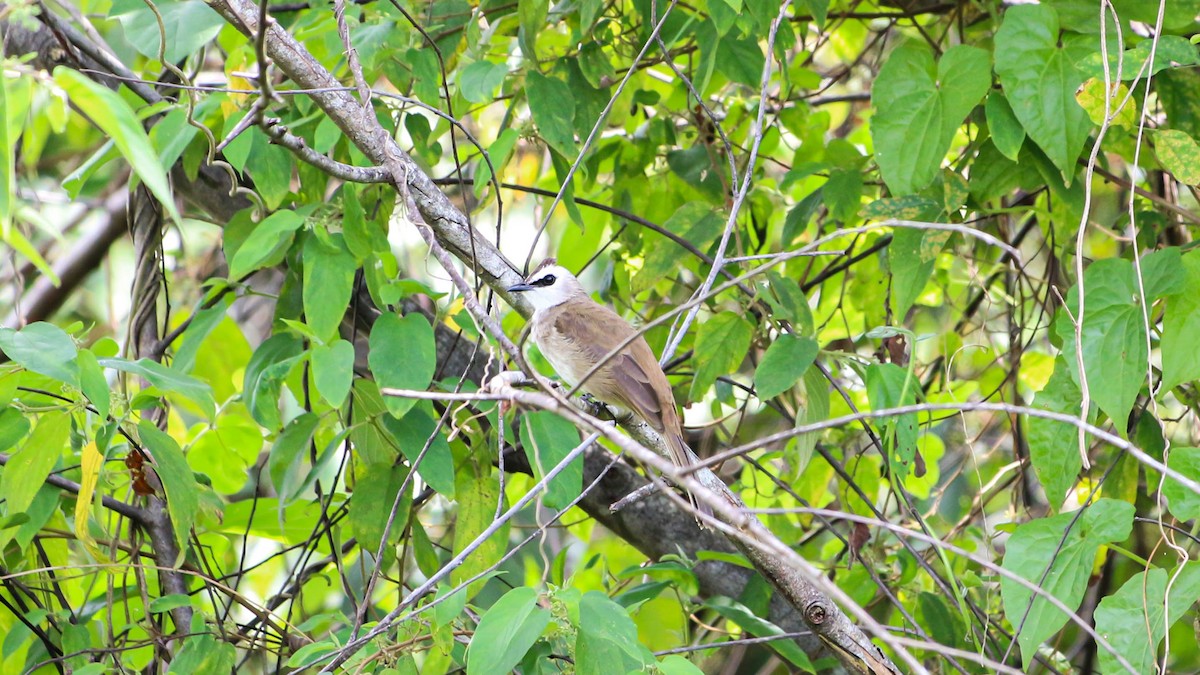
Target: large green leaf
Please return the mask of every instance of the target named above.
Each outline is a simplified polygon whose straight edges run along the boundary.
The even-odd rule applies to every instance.
[[[725,619],[734,623],[755,637],[769,637],[785,633],[780,627],[769,621],[758,616],[743,604],[729,598],[719,596],[707,599],[703,605],[714,610]],[[772,647],[795,668],[812,673],[818,672],[805,652],[791,640],[780,639],[771,643]]]
[[[553,150],[569,160],[573,160],[577,154],[575,140],[573,123],[575,100],[571,91],[565,82],[559,79],[545,76],[535,71],[530,71],[526,76],[526,86],[525,90],[530,110],[541,137]]]
[[[1091,52],[1091,48],[1077,41],[1060,42],[1058,16],[1053,8],[1043,5],[1017,5],[1005,11],[1003,24],[995,37],[997,58],[995,69],[1014,113],[1028,135],[1045,153],[1069,185],[1076,171],[1076,162],[1093,125],[1086,112],[1075,100],[1075,92],[1086,76],[1073,65],[1082,57]]]
[[[479,675],[510,672],[539,638],[551,619],[550,612],[538,606],[538,592],[533,588],[524,586],[512,589],[488,609],[481,619],[467,650],[467,675]]]
[[[693,359],[696,369],[689,398],[697,402],[713,384],[718,376],[726,375],[736,370],[745,358],[748,352],[753,331],[753,327],[739,315],[732,312],[721,312],[701,324],[698,330]]]
[[[722,232],[724,223],[712,206],[702,202],[687,202],[679,207],[663,225],[668,230],[680,236],[701,250],[706,250]],[[674,242],[658,240],[650,246],[641,269],[633,279],[631,285],[632,292],[636,295],[650,289],[672,271],[679,269],[683,252]]]
[[[866,374],[866,385],[868,397],[872,411],[916,404],[920,383],[915,374],[893,363],[879,363],[868,366]],[[883,438],[888,454],[888,464],[901,480],[908,475],[917,451],[917,413],[908,413],[883,420]]]
[[[200,501],[200,487],[179,446],[171,436],[160,430],[148,421],[144,420],[138,426],[140,439],[152,455],[157,473],[166,493],[166,499],[173,530],[180,549],[181,559],[188,547],[190,531],[199,511]]]
[[[311,446],[320,418],[313,413],[308,412],[298,416],[289,422],[278,436],[271,448],[268,457],[268,472],[273,486],[279,498],[281,508],[290,503],[296,496],[303,483],[301,472],[303,465],[302,458]]]
[[[134,172],[158,200],[175,224],[181,224],[181,218],[176,208],[174,198],[169,186],[165,170],[137,115],[127,102],[116,93],[79,72],[60,65],[54,69],[54,80],[67,94],[72,104],[78,107],[108,137],[112,139]]]
[[[1176,623],[1193,605],[1200,593],[1200,563],[1190,562],[1180,571],[1171,572],[1158,568],[1136,574],[1123,584],[1117,592],[1102,599],[1094,613],[1096,630],[1140,673],[1153,673],[1159,646],[1168,628]],[[1128,672],[1106,648],[1097,649],[1101,673],[1124,673]],[[1168,576],[1173,580],[1169,597],[1167,593]],[[1164,614],[1169,606],[1169,618]]]
[[[280,427],[279,401],[283,380],[303,354],[301,339],[292,333],[277,333],[262,343],[254,352],[246,366],[242,389],[246,407],[257,422],[268,429],[274,430]]]
[[[169,675],[223,675],[235,670],[237,659],[237,652],[233,644],[217,639],[217,635],[205,625],[203,613],[197,612],[193,615],[193,622],[190,633],[183,643],[178,653],[170,664]]]
[[[1164,314],[1161,345],[1163,389],[1170,389],[1184,382],[1200,379],[1200,349],[1196,349],[1196,336],[1200,334],[1200,251],[1191,251],[1182,256],[1180,268],[1183,276],[1182,292],[1168,297]]]
[[[520,435],[522,444],[533,468],[535,477],[539,480],[559,463],[580,443],[580,432],[575,426],[558,415],[547,411],[534,411],[523,414]],[[580,456],[551,481],[544,492],[543,503],[552,509],[563,509],[582,492],[583,460]]]
[[[988,52],[976,47],[959,44],[948,49],[935,68],[931,49],[922,41],[907,41],[892,52],[886,60],[872,88],[872,99],[877,111],[871,122],[871,133],[881,174],[894,196],[913,194],[934,180],[959,126],[987,92],[991,84],[991,71]]]
[[[340,407],[347,397],[351,388],[355,355],[353,345],[342,339],[338,339],[329,344],[314,346],[311,351],[311,362],[314,383],[319,394],[333,407]]]
[[[405,528],[411,507],[411,482],[408,491],[396,505],[398,492],[408,474],[408,467],[401,463],[363,465],[357,473],[349,508],[350,529],[364,549],[374,555],[379,548],[394,504],[398,507],[388,535],[388,542],[396,541]]]
[[[1132,262],[1127,260],[1111,258],[1094,262],[1084,271],[1085,309],[1082,331],[1082,353],[1091,395],[1096,403],[1124,432],[1128,415],[1141,388],[1146,383],[1148,355],[1144,319],[1139,289]],[[1176,252],[1168,249],[1146,256],[1142,261],[1144,286],[1149,303],[1162,296],[1186,288],[1187,284],[1180,265],[1170,264]],[[1055,321],[1055,331],[1063,340],[1062,352],[1075,380],[1079,382],[1074,327],[1066,311],[1061,311]],[[1065,306],[1075,313],[1078,306],[1078,286],[1068,292]]]
[[[1200,495],[1169,477],[1166,477],[1163,488],[1163,493],[1167,498],[1170,511],[1180,521],[1188,521],[1200,518]],[[1200,448],[1188,447],[1173,447],[1168,458],[1168,467],[1193,480],[1200,481]]]
[[[295,231],[303,225],[304,219],[300,214],[290,210],[276,211],[256,225],[248,237],[235,248],[232,241],[226,239],[226,258],[230,260],[229,267],[229,277],[235,280],[240,279],[251,272],[279,261],[291,244]]]
[[[1077,478],[1082,467],[1082,460],[1079,452],[1076,427],[1058,421],[1029,415],[1026,419],[1026,435],[1034,471],[1042,485],[1051,509],[1057,511]],[[1060,357],[1049,380],[1033,401],[1034,407],[1051,412],[1079,415],[1082,395],[1079,386],[1072,377],[1069,365]]]
[[[1134,505],[1110,499],[1099,499],[1075,520],[1076,513],[1066,513],[1036,520],[1020,525],[1008,540],[1004,557],[1003,568],[1023,578],[1059,599],[1069,608],[1075,609],[1082,600],[1097,555],[1102,545],[1122,541],[1128,537],[1132,529]],[[1065,624],[1068,617],[1040,595],[1034,599],[1030,590],[1005,576],[1001,581],[1001,591],[1005,615],[1014,628],[1019,630],[1018,639],[1024,659],[1029,661],[1042,643]]]
[[[10,516],[26,511],[33,502],[36,494],[59,459],[67,448],[71,424],[70,414],[55,410],[41,414],[33,431],[20,449],[10,457],[0,478],[0,494],[5,500],[6,514]]]
[[[306,322],[320,340],[327,341],[336,336],[338,327],[349,306],[357,264],[354,257],[346,249],[341,237],[334,235],[328,243],[318,236],[309,236],[304,244],[303,255],[304,274],[302,288],[303,303]]]
[[[754,382],[757,395],[761,400],[768,400],[792,388],[799,380],[813,363],[819,351],[819,345],[813,338],[796,336],[791,334],[781,334],[768,348],[761,362],[756,370]]]
[[[502,496],[491,465],[476,461],[468,461],[457,471],[455,490],[458,506],[453,539],[453,553],[459,553],[494,522],[498,505],[502,505]],[[451,575],[451,581],[455,586],[489,569],[504,555],[510,525],[506,523],[481,544]],[[467,597],[473,597],[482,587],[482,579],[468,587]]]
[[[578,629],[575,642],[576,673],[602,675],[608,673],[644,672],[654,661],[653,655],[639,642],[637,626],[626,609],[599,591],[589,591],[580,598]]]
[[[430,384],[436,368],[436,357],[433,330],[428,320],[416,313],[402,317],[392,313],[385,313],[379,317],[372,328],[369,340],[368,363],[380,388],[393,388],[415,390],[423,390]],[[417,403],[416,399],[388,396],[384,396],[385,404],[393,416],[401,417]]]
[[[0,327],[0,350],[14,362],[29,370],[66,383],[75,384],[79,373],[76,364],[77,348],[70,336],[56,326],[45,322],[36,322],[27,325],[20,330],[15,330],[5,327]]]
[[[429,486],[448,499],[454,499],[456,489],[454,459],[446,434],[450,430],[444,427],[437,434],[437,423],[434,418],[432,407],[429,402],[421,402],[399,420],[386,414],[382,416],[383,426],[394,438],[402,454],[411,463],[416,462],[427,442],[430,447],[417,467],[418,473]]]
[[[109,16],[120,21],[129,45],[148,58],[158,59],[160,47],[165,49],[165,60],[173,63],[181,61],[216,36],[225,22],[219,15],[200,0],[155,0],[153,12],[142,0],[114,0]]]

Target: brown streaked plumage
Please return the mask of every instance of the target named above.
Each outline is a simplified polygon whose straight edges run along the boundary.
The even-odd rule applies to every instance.
[[[684,440],[679,415],[670,384],[645,339],[639,335],[610,358],[610,353],[636,333],[633,327],[609,308],[594,302],[573,274],[561,267],[552,258],[543,262],[523,283],[509,288],[509,292],[523,292],[535,310],[531,323],[531,335],[542,353],[565,382],[588,393],[600,401],[633,413],[664,437],[675,464],[682,467],[692,465],[697,459]],[[711,514],[711,509],[692,498],[692,502],[702,513]],[[587,375],[602,359],[607,359],[593,374]]]

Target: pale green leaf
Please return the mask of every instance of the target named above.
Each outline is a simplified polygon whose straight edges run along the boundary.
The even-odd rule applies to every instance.
[[[1098,499],[1076,520],[1074,512],[1039,519],[1020,525],[1008,540],[1002,567],[1060,599],[1069,609],[1078,607],[1084,596],[1096,557],[1102,545],[1123,541],[1131,533],[1134,505],[1110,499]],[[1043,642],[1059,630],[1067,622],[1067,616],[1040,595],[1035,598],[1029,589],[1006,577],[1001,577],[1001,592],[1005,615],[1013,626],[1022,626],[1018,638],[1023,657],[1029,661]]]
[[[77,71],[60,65],[54,69],[54,80],[68,95],[72,104],[76,106],[114,142],[135,173],[158,200],[175,224],[181,224],[181,217],[176,208],[165,170],[139,119],[133,109],[116,93]]]
[[[530,587],[518,587],[509,591],[486,611],[481,619],[467,650],[467,675],[482,675],[508,672],[513,669],[541,635],[551,619],[550,612],[537,606],[537,590]]]

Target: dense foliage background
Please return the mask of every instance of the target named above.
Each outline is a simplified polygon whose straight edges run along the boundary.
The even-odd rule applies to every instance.
[[[840,668],[864,672],[1197,672],[1200,493],[1200,257],[1192,241],[1200,216],[1200,83],[1196,0],[1046,0],[1037,5],[978,0],[354,0],[247,3],[243,0],[8,0],[1,11],[5,44],[0,133],[3,154],[0,364],[0,669],[4,672],[279,672],[303,667],[368,672],[770,672]],[[685,404],[689,441],[768,529],[764,535],[725,512],[740,550],[717,530],[699,531],[675,492],[650,494],[614,513],[608,506],[647,482],[613,437],[585,445],[570,410],[476,395],[492,373],[515,368],[527,308],[502,290],[551,254],[645,332]],[[837,601],[862,631],[823,632],[832,605],[796,603],[796,583]],[[892,662],[850,648],[856,637],[872,640]],[[770,544],[779,570],[746,552]],[[552,374],[531,346],[529,365]]]

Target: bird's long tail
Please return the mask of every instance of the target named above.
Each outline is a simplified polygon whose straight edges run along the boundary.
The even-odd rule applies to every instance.
[[[667,434],[668,445],[672,460],[678,467],[688,467],[698,463],[699,459],[687,444],[681,434]],[[698,513],[707,516],[713,516],[711,508],[705,503],[697,499],[690,491],[688,495],[692,505]],[[697,520],[703,528],[703,522],[698,515]]]

